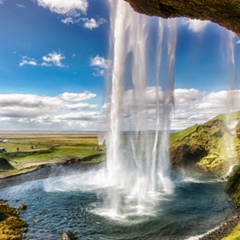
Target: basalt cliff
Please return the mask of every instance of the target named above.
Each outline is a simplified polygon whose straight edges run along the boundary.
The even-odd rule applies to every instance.
[[[164,18],[186,17],[194,19],[209,20],[236,33],[236,34],[240,35],[240,0],[127,0],[135,11],[151,16],[158,16]]]

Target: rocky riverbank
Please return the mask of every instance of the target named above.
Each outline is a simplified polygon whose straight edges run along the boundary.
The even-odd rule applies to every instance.
[[[221,224],[212,230],[207,233],[203,236],[198,239],[200,240],[219,240],[223,239],[229,235],[232,231],[238,224],[240,220],[240,213],[238,213],[233,216],[232,216],[227,219]],[[228,239],[228,240],[232,239],[233,240],[236,238],[226,238],[226,240]]]

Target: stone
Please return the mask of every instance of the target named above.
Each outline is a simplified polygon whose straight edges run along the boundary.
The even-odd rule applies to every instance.
[[[151,16],[158,16],[164,18],[187,17],[192,19],[209,20],[236,33],[236,34],[240,35],[240,2],[237,0],[181,0],[124,0],[129,2],[133,9],[138,12]]]
[[[75,233],[69,232],[64,232],[63,234],[62,232],[61,239],[62,240],[77,240],[77,239],[74,234]]]

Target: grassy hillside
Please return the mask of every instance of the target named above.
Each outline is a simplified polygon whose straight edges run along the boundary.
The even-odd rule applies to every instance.
[[[173,166],[184,165],[192,165],[219,175],[225,174],[228,170],[230,166],[240,162],[240,111],[227,115],[221,114],[201,125],[195,125],[182,131],[175,133],[170,136],[170,158]]]

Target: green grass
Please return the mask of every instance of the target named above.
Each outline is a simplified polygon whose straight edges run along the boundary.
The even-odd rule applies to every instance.
[[[174,133],[171,134],[169,139],[169,143],[170,145],[177,141],[178,140],[183,138],[187,136],[195,131],[196,131],[196,130],[199,125],[197,124],[194,125],[184,130]]]
[[[9,140],[8,142],[0,144],[0,147],[4,147],[7,151],[7,153],[0,153],[0,157],[2,157],[8,160],[15,169],[4,171],[4,169],[0,169],[0,178],[8,174],[15,174],[23,172],[27,169],[35,168],[40,165],[45,164],[52,164],[61,162],[65,159],[72,158],[78,158],[83,163],[96,163],[104,160],[105,156],[105,148],[103,147],[99,149],[97,148],[98,144],[98,139],[96,135],[49,135],[42,134],[37,135],[18,135],[0,136],[1,138]]]

